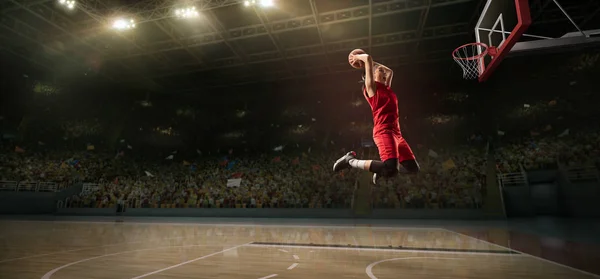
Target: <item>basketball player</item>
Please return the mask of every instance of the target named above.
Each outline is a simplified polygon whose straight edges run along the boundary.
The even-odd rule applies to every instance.
[[[387,67],[373,61],[370,55],[366,54],[356,54],[350,56],[350,63],[355,65],[359,60],[364,67],[365,72],[363,93],[372,110],[374,126],[373,131],[373,139],[378,148],[381,160],[360,160],[356,158],[356,153],[352,150],[336,161],[333,167],[333,171],[336,172],[349,168],[356,168],[366,170],[374,173],[373,178],[373,183],[377,185],[377,179],[382,177],[387,178],[395,177],[398,173],[417,173],[420,168],[410,147],[401,134],[399,123],[398,106],[397,95],[390,89],[393,76],[393,71]]]

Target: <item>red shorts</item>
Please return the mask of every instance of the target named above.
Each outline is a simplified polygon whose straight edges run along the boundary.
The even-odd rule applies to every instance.
[[[398,159],[398,162],[409,160],[415,160],[415,157],[410,147],[401,134],[397,133],[389,132],[391,133],[380,133],[374,136],[374,141],[378,148],[380,156],[381,161],[385,161],[389,159]]]

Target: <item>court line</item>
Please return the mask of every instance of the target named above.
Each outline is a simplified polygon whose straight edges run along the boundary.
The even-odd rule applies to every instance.
[[[446,248],[439,248],[417,247],[406,247],[400,246],[394,247],[390,245],[388,246],[379,246],[359,245],[353,246],[349,244],[345,245],[339,244],[317,244],[309,243],[311,244],[301,243],[289,243],[267,242],[252,242],[252,244],[282,245],[297,246],[303,246],[326,247],[334,247],[357,248],[379,249],[386,250],[409,250],[432,251],[458,252],[488,253],[509,254],[517,254],[520,252],[514,252],[506,249],[498,250],[468,249]]]
[[[402,258],[395,258],[382,260],[375,262],[371,263],[365,270],[370,279],[378,279],[372,272],[372,268],[381,263],[386,262],[399,260],[403,260],[424,259],[436,259],[457,260],[464,260],[460,258],[450,258],[430,257],[404,257]]]
[[[8,259],[0,260],[0,263],[8,262],[18,260],[27,259],[46,256],[64,253],[67,253],[80,251],[98,248],[108,247],[122,245],[127,244],[142,243],[146,243],[153,242],[153,240],[146,240],[144,241],[122,242],[118,243],[98,246],[93,246],[85,248],[74,249],[55,252],[42,254],[38,254],[27,256],[16,258],[12,258]],[[159,239],[162,240],[179,239],[185,237],[173,237],[175,238],[171,238]],[[213,245],[216,246],[218,245]]]
[[[217,245],[206,245],[202,244],[201,245],[197,245],[175,246],[167,246],[150,248],[131,250],[108,254],[102,255],[81,260],[69,263],[62,266],[56,268],[48,272],[41,277],[41,279],[49,279],[55,273],[59,271],[64,268],[77,264],[101,258],[129,253],[144,251],[156,250],[174,248],[181,248],[200,247],[204,246],[206,247],[210,246],[213,247]]]
[[[295,255],[293,255],[293,257],[295,260],[299,260],[300,259],[299,256]]]
[[[252,242],[248,242],[248,243],[243,244],[232,247],[207,255],[190,260],[174,265],[148,273],[144,274],[143,275],[131,278],[132,279],[137,279],[145,277],[162,272],[168,270],[182,266],[186,264],[190,263],[207,258],[212,256],[232,250],[233,250],[251,243]]]
[[[261,279],[265,279],[272,278],[278,276],[278,274],[272,274],[264,277],[258,278]]]
[[[132,221],[128,222],[126,221],[118,225],[167,225],[190,226],[241,227],[270,227],[293,228],[303,227],[312,228],[330,228],[334,229],[360,228],[382,230],[388,229],[393,230],[425,230],[429,231],[434,230],[446,230],[439,227],[428,227],[424,226],[420,227],[402,227],[402,223],[397,226],[381,226],[374,224],[336,225],[321,225],[315,224],[311,225],[307,224],[287,225],[271,224],[236,223],[209,223],[177,222],[169,223],[171,222],[148,222]],[[115,224],[114,220],[100,221],[86,221],[64,220],[49,221],[45,220],[4,220],[7,222],[30,222],[53,223],[64,223],[87,224],[102,224],[106,225]],[[283,219],[294,219],[292,218],[280,218]],[[132,217],[124,217],[128,219]]]
[[[299,263],[294,263],[287,268],[288,270],[292,270],[293,269],[299,265]]]
[[[280,251],[285,253],[289,253],[289,251],[282,249],[277,249]]]
[[[513,257],[523,255],[519,253],[517,254],[500,253],[478,252],[454,251],[442,251],[426,250],[406,249],[402,250],[394,249],[368,248],[344,247],[313,246],[291,245],[284,245],[262,244],[255,244],[251,243],[246,246],[249,247],[269,247],[274,248],[279,247],[292,248],[330,250],[370,251],[385,252],[400,252],[413,253],[436,254],[466,255],[467,255],[506,256]]]
[[[593,277],[600,278],[600,275],[589,272],[576,268],[563,264],[546,259],[536,256],[523,252],[507,247],[492,243],[488,241],[476,238],[476,237],[471,236],[451,230],[442,228],[442,229],[462,236],[480,241],[488,244],[492,246],[498,247],[513,251],[518,252],[525,256],[531,257],[542,261],[556,265],[569,269],[573,271],[581,272],[582,273]]]

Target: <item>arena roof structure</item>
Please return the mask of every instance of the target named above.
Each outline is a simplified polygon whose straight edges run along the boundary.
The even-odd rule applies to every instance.
[[[0,47],[3,53],[19,57],[40,68],[57,73],[68,70],[76,74],[93,73],[116,82],[134,83],[149,90],[189,91],[261,81],[288,79],[352,71],[347,62],[347,55],[353,48],[362,48],[374,54],[380,62],[393,67],[436,61],[451,61],[450,52],[458,46],[473,40],[473,26],[486,0],[257,0],[251,1],[229,0],[192,0],[188,1],[166,0],[128,1],[95,0],[5,0],[0,2]],[[563,35],[565,30],[557,30],[556,25],[568,20],[552,10],[557,7],[549,4],[554,0],[530,0],[532,17],[536,19],[533,28],[544,31],[544,35]],[[600,16],[600,3],[596,0],[577,0],[562,3],[573,19],[585,28],[597,23]]]

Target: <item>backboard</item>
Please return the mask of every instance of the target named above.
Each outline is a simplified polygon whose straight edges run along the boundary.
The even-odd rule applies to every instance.
[[[550,5],[554,4],[563,14],[565,21],[573,32],[567,33],[557,38],[528,34],[526,32],[532,23],[529,0],[486,0],[479,18],[475,26],[475,43],[467,44],[456,49],[452,54],[454,59],[463,69],[465,78],[475,78],[482,82],[486,81],[507,56],[517,54],[523,54],[550,49],[563,49],[573,46],[600,45],[600,38],[593,36],[599,30],[583,31],[569,15],[559,2],[568,0],[548,0]]]
[[[480,17],[475,27],[475,32],[476,42],[485,44],[492,47],[496,47],[496,56],[486,56],[480,59],[479,82],[486,81],[496,68],[529,27],[531,23],[531,17],[528,0],[487,0]],[[481,48],[479,48],[477,53],[481,53]]]

